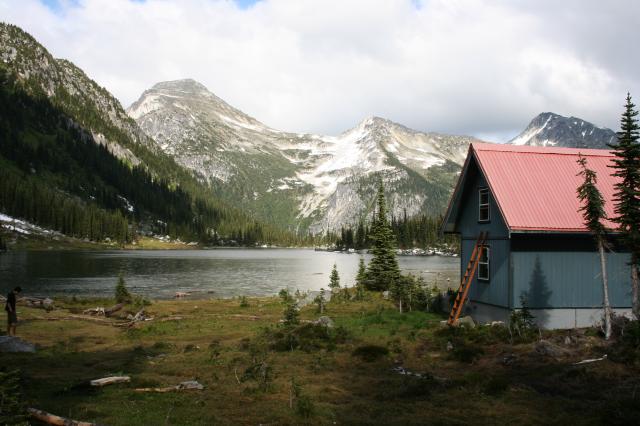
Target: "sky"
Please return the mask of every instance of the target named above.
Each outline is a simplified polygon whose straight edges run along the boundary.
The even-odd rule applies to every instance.
[[[383,117],[417,130],[470,135],[492,141],[507,141],[523,130],[535,115],[548,111],[576,117],[617,130],[626,92],[640,97],[640,56],[637,52],[640,35],[640,1],[628,0],[259,0],[0,0],[0,20],[18,25],[31,34],[56,57],[69,59],[112,93],[127,107],[156,82],[192,77],[233,106],[272,127],[287,131],[337,135],[372,115]]]

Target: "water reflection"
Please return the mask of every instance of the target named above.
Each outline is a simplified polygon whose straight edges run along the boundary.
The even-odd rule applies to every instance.
[[[209,297],[230,297],[240,295],[258,296],[273,295],[282,288],[313,290],[328,286],[329,275],[332,265],[336,263],[343,284],[353,285],[360,255],[322,252],[297,249],[221,249],[197,251],[133,251],[85,252],[77,251],[11,252],[0,255],[0,290],[4,293],[19,284],[31,295],[49,296],[64,295],[93,296],[111,296],[118,275],[122,272],[131,291],[153,298],[163,298],[172,297],[176,291],[193,292],[194,296]],[[458,279],[459,258],[435,257],[399,257],[399,263],[403,272],[421,275],[430,283],[437,283],[440,287],[454,286]],[[367,262],[371,256],[364,255]]]

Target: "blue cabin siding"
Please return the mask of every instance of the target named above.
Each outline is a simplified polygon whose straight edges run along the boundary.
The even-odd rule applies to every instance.
[[[469,183],[465,189],[461,206],[460,215],[456,223],[456,232],[461,234],[462,239],[476,239],[480,232],[484,231],[489,233],[489,239],[509,238],[509,233],[493,195],[489,190],[490,222],[479,222],[479,198],[478,193],[480,188],[488,188],[488,185],[482,173],[476,172],[473,179]]]
[[[489,190],[490,222],[479,222],[479,189],[488,188],[488,184],[481,173],[475,168],[474,177],[469,181],[461,205],[460,216],[456,225],[457,230],[461,235],[461,278],[464,274],[478,236],[483,231],[488,233],[487,244],[490,248],[489,281],[479,280],[476,273],[469,292],[469,300],[504,307],[510,307],[509,274],[509,255],[510,249],[509,234],[492,193]]]
[[[602,306],[603,294],[599,255],[594,251],[514,251],[511,255],[511,263],[513,267],[513,281],[512,306],[520,307],[520,296],[525,294],[527,305],[532,308],[597,308]],[[627,253],[607,253],[606,257],[609,282],[609,295],[612,308],[626,308],[631,306],[630,287],[630,268],[628,264],[631,256]]]
[[[476,273],[469,292],[469,300],[504,307],[510,307],[509,288],[509,240],[501,239],[503,240],[490,240],[486,243],[490,247],[489,280],[479,280]],[[475,244],[475,240],[462,240],[462,267],[461,276],[463,276],[465,271]]]

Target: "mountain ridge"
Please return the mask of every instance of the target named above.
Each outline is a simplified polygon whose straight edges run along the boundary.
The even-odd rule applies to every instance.
[[[377,116],[367,117],[355,126],[335,136],[288,132],[274,129],[233,107],[190,78],[158,83],[146,91],[126,111],[165,152],[175,156],[177,161],[220,189],[222,193],[263,217],[285,214],[284,225],[293,223],[295,227],[314,231],[337,230],[343,224],[353,223],[370,213],[372,205],[369,192],[380,177],[387,183],[392,213],[399,216],[406,211],[410,216],[423,211],[438,215],[443,208],[455,173],[449,163],[462,163],[472,137],[420,132]],[[233,187],[232,179],[241,181],[242,188]],[[273,205],[273,194],[278,194],[278,206]],[[432,192],[428,198],[421,192]]]
[[[553,146],[573,148],[586,148],[607,149],[609,144],[615,144],[617,140],[616,134],[610,129],[598,126],[576,117],[565,117],[552,112],[543,112],[534,117],[526,128],[518,135],[509,141],[508,144],[518,145],[541,146]]]

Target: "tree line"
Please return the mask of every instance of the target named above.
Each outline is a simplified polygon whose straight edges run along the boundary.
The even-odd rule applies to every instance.
[[[391,217],[389,225],[395,240],[395,244],[399,249],[421,248],[426,249],[444,245],[458,252],[459,248],[459,242],[455,235],[440,235],[440,228],[443,220],[442,216],[430,216],[422,214],[407,218],[406,210],[401,218]],[[361,219],[355,227],[348,226],[342,227],[339,234],[331,234],[328,239],[333,242],[337,250],[353,249],[359,250],[371,248],[373,242],[370,236],[373,234],[376,218],[375,212],[372,219],[369,223]]]
[[[0,210],[12,216],[24,218],[37,224],[72,236],[101,240],[108,237],[124,243],[130,241],[143,229],[150,228],[150,232],[212,244],[233,240],[242,245],[251,245],[260,242],[290,244],[308,240],[308,235],[299,236],[258,222],[243,213],[211,197],[212,189],[181,172],[176,172],[177,165],[155,159],[151,162],[164,165],[167,177],[161,177],[145,166],[129,164],[114,156],[105,146],[95,143],[93,135],[79,125],[43,94],[35,95],[26,90],[14,75],[0,67],[0,161],[2,165],[0,187]],[[144,158],[154,158],[147,152]]]

